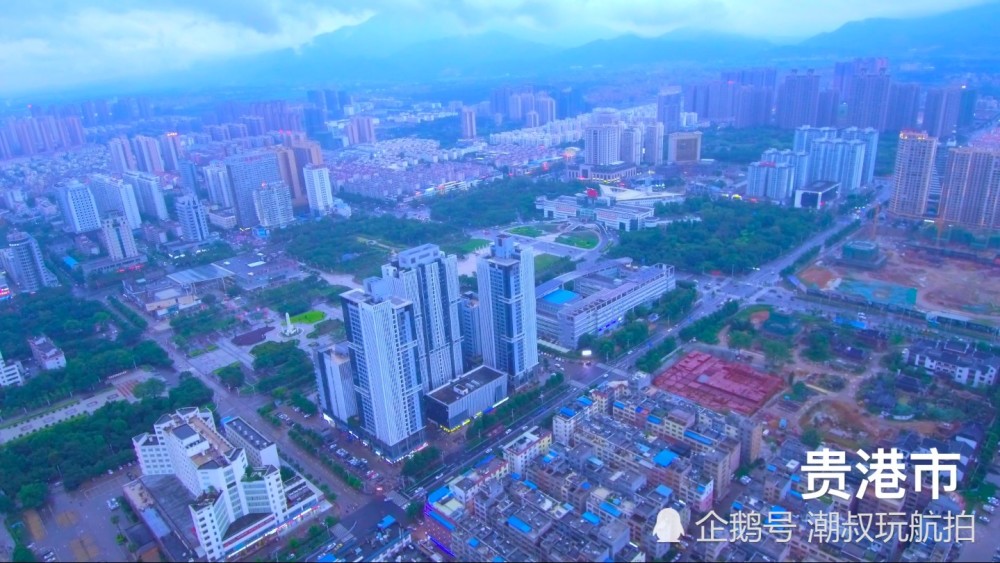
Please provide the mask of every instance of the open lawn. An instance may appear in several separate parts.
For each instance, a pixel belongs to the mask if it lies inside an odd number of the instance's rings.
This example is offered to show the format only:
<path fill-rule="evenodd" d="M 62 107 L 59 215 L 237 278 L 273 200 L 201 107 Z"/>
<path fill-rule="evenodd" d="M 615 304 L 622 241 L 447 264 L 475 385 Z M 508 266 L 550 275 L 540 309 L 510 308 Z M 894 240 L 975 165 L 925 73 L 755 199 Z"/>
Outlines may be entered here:
<path fill-rule="evenodd" d="M 548 254 L 539 254 L 535 256 L 535 276 L 536 284 L 540 284 L 550 280 L 564 273 L 569 272 L 575 269 L 575 264 L 570 258 L 553 256 Z"/>
<path fill-rule="evenodd" d="M 599 239 L 598 235 L 591 231 L 579 231 L 559 236 L 556 240 L 556 242 L 584 249 L 593 249 L 598 245 Z"/>
<path fill-rule="evenodd" d="M 519 226 L 508 230 L 509 233 L 517 235 L 535 238 L 545 235 L 545 231 L 533 226 Z"/>
<path fill-rule="evenodd" d="M 480 249 L 489 245 L 491 243 L 484 239 L 474 238 L 460 243 L 445 245 L 442 249 L 448 253 L 452 253 L 460 255 L 465 255 L 470 254 Z"/>
<path fill-rule="evenodd" d="M 326 315 L 323 312 L 315 310 L 311 310 L 291 317 L 291 321 L 294 323 L 309 324 L 314 324 L 324 319 Z"/>

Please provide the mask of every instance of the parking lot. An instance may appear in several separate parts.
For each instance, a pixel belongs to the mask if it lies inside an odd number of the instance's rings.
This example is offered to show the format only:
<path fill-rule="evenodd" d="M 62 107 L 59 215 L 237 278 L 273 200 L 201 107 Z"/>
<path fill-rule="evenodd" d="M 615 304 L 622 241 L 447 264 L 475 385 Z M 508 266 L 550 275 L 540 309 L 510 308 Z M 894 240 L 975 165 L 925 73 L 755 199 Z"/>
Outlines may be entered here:
<path fill-rule="evenodd" d="M 116 536 L 131 525 L 122 508 L 111 511 L 107 500 L 121 496 L 121 487 L 130 480 L 127 473 L 138 473 L 137 467 L 133 466 L 87 483 L 77 491 L 67 492 L 60 486 L 53 486 L 49 504 L 37 511 L 27 511 L 24 516 L 25 525 L 35 545 L 34 552 L 41 556 L 52 550 L 57 561 L 129 561 L 134 559 L 128 552 L 126 546 L 117 544 Z"/>

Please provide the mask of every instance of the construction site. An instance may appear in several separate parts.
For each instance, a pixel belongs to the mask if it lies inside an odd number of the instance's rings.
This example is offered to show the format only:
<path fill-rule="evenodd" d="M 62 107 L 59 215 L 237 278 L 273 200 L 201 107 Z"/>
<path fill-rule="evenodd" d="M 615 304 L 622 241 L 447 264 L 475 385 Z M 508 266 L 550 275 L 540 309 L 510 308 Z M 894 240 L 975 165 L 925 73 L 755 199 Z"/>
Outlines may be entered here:
<path fill-rule="evenodd" d="M 801 271 L 797 277 L 806 288 L 839 294 L 849 300 L 885 305 L 898 309 L 914 309 L 927 314 L 992 326 L 1000 326 L 1000 265 L 995 261 L 996 250 L 974 250 L 966 246 L 918 237 L 911 231 L 884 226 L 880 228 L 873 225 L 858 232 L 838 249 Z"/>

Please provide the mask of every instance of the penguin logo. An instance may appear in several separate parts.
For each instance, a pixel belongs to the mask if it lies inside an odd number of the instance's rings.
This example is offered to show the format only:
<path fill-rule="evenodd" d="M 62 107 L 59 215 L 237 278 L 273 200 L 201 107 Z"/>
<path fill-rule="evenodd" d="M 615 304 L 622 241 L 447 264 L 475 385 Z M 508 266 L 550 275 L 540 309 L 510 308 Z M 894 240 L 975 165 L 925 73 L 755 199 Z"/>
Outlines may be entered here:
<path fill-rule="evenodd" d="M 684 533 L 683 524 L 680 514 L 674 508 L 664 508 L 658 512 L 657 520 L 652 533 L 656 536 L 659 543 L 676 543 Z"/>

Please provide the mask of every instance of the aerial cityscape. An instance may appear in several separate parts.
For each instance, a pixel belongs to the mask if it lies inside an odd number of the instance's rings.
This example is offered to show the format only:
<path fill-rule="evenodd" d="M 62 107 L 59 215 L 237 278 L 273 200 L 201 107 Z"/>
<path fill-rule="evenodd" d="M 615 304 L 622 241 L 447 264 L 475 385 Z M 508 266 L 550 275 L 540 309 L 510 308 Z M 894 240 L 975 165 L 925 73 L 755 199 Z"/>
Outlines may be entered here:
<path fill-rule="evenodd" d="M 87 2 L 6 5 L 0 18 L 0 386 L 0 559 L 12 561 L 435 561 L 730 561 L 1000 561 L 1000 334 L 1000 0 L 846 2 L 637 0 L 610 3 L 382 0 L 370 3 L 285 2 Z"/>

